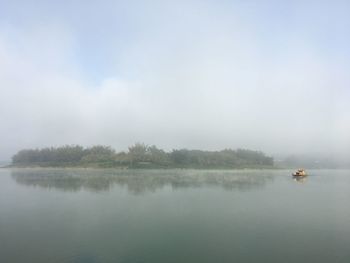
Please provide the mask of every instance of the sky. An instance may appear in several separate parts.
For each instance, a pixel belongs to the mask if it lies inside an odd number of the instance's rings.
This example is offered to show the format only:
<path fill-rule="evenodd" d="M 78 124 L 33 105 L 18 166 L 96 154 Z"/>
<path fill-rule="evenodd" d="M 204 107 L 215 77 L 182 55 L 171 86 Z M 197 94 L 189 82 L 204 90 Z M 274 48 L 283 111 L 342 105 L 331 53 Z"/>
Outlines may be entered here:
<path fill-rule="evenodd" d="M 213 150 L 228 148 L 245 148 L 263 151 L 271 155 L 306 154 L 350 154 L 350 1 L 279 1 L 275 0 L 257 1 L 211 1 L 207 0 L 149 1 L 134 0 L 126 1 L 40 1 L 0 0 L 0 160 L 9 160 L 19 149 L 74 144 L 89 146 L 97 144 L 109 145 L 119 151 L 138 141 L 168 150 L 182 148 Z"/>

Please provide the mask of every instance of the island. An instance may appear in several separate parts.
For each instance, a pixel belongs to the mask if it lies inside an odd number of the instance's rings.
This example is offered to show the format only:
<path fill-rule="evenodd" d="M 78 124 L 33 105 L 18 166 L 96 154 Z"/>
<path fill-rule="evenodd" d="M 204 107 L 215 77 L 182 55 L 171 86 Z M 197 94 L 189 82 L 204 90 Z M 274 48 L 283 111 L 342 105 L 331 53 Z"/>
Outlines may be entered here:
<path fill-rule="evenodd" d="M 11 167 L 85 167 L 108 168 L 122 168 L 126 169 L 139 168 L 149 168 L 153 169 L 160 168 L 179 168 L 202 169 L 231 169 L 254 168 L 272 168 L 274 163 L 273 158 L 264 154 L 263 152 L 244 149 L 226 149 L 218 151 L 191 150 L 185 149 L 177 149 L 167 152 L 153 145 L 149 146 L 143 143 L 137 143 L 129 147 L 127 151 L 117 152 L 109 146 L 98 145 L 90 147 L 85 147 L 77 145 L 68 145 L 57 147 L 50 147 L 38 149 L 23 149 L 16 153 L 12 158 L 12 162 Z"/>

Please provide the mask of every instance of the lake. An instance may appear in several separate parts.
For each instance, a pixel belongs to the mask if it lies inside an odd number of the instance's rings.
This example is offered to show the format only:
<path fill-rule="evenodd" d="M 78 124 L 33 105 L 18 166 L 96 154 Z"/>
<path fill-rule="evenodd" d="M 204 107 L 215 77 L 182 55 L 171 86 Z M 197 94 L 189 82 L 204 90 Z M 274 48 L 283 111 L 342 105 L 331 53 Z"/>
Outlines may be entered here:
<path fill-rule="evenodd" d="M 174 262 L 314 262 L 350 262 L 350 170 L 310 170 L 307 179 L 296 181 L 290 175 L 292 170 L 241 170 L 227 171 L 195 170 L 108 170 L 78 169 L 0 169 L 0 262 L 82 262 L 86 263 L 101 262 L 141 263 Z"/>

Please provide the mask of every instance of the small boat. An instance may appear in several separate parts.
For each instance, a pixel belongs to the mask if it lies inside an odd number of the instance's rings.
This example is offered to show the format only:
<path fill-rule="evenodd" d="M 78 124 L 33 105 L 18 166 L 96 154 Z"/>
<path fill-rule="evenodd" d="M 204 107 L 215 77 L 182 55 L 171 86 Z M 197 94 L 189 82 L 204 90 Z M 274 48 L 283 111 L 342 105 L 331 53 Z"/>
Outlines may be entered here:
<path fill-rule="evenodd" d="M 303 177 L 307 176 L 307 175 L 304 169 L 299 169 L 294 173 L 291 175 L 294 177 Z"/>

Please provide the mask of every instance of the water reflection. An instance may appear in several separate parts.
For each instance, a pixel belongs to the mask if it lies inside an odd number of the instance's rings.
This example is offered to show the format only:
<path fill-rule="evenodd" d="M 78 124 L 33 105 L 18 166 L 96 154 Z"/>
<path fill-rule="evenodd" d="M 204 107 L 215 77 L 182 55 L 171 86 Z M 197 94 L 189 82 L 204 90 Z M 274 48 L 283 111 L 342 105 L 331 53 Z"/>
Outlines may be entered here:
<path fill-rule="evenodd" d="M 294 181 L 298 182 L 296 183 L 301 183 L 302 184 L 306 183 L 307 179 L 306 176 L 301 176 L 303 177 L 293 177 Z"/>
<path fill-rule="evenodd" d="M 172 189 L 210 187 L 220 187 L 225 190 L 248 190 L 252 188 L 262 187 L 268 182 L 273 180 L 273 175 L 268 171 L 218 171 L 186 170 L 109 170 L 84 169 L 16 169 L 11 171 L 11 176 L 18 184 L 67 191 L 78 191 L 83 189 L 95 192 L 108 191 L 115 185 L 126 187 L 130 193 L 137 194 L 141 194 L 147 192 L 154 192 L 166 186 L 170 186 Z"/>

